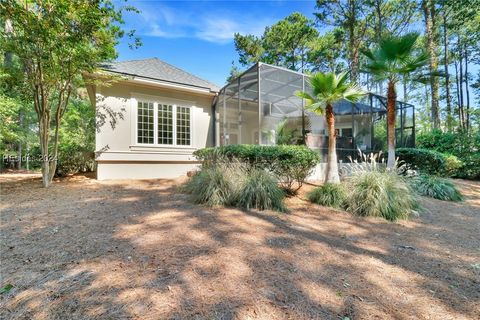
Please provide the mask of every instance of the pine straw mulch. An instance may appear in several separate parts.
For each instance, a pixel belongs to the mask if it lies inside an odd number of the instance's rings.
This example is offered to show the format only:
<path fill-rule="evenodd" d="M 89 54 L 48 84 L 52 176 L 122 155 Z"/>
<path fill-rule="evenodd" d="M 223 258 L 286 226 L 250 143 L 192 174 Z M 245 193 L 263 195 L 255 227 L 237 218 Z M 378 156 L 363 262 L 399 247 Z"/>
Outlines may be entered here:
<path fill-rule="evenodd" d="M 87 177 L 77 176 L 59 180 L 49 189 L 41 188 L 38 175 L 2 175 L 1 180 L 1 270 L 0 287 L 12 283 L 11 292 L 0 294 L 0 318 L 5 319 L 343 319 L 480 319 L 480 182 L 456 181 L 467 197 L 464 203 L 451 203 L 422 198 L 424 211 L 418 218 L 397 223 L 353 217 L 347 213 L 305 203 L 302 195 L 288 200 L 289 214 L 218 208 L 212 209 L 190 204 L 186 196 L 176 190 L 179 181 L 156 180 L 100 182 Z"/>

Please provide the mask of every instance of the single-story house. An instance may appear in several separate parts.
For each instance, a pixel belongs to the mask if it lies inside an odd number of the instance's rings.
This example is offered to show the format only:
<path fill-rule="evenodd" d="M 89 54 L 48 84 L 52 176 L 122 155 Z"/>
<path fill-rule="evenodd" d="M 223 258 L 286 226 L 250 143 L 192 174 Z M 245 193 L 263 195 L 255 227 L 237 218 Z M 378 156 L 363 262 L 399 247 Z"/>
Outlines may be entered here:
<path fill-rule="evenodd" d="M 98 180 L 114 179 L 174 178 L 185 174 L 196 166 L 197 162 L 192 155 L 195 150 L 214 145 L 214 124 L 212 112 L 213 102 L 219 91 L 217 86 L 156 58 L 141 60 L 136 60 L 110 63 L 102 67 L 109 76 L 117 74 L 118 78 L 106 85 L 88 85 L 89 95 L 94 102 L 97 112 L 96 153 L 97 169 Z M 98 74 L 94 76 L 105 78 L 106 74 Z"/>
<path fill-rule="evenodd" d="M 88 85 L 88 92 L 97 112 L 96 157 L 98 179 L 123 179 L 172 178 L 184 175 L 199 165 L 193 154 L 195 150 L 206 147 L 233 144 L 304 144 L 320 153 L 325 160 L 328 142 L 324 118 L 306 110 L 303 101 L 295 95 L 296 90 L 309 91 L 308 75 L 263 63 L 257 63 L 222 88 L 156 58 L 111 63 L 103 66 L 103 72 L 89 77 L 108 79 L 113 75 L 116 81 L 98 81 L 99 85 Z M 386 98 L 369 93 L 364 102 L 353 103 L 342 101 L 335 105 L 338 156 L 341 162 L 361 149 L 366 152 L 380 150 L 386 140 Z M 414 143 L 414 106 L 397 101 L 397 145 L 410 146 Z M 321 179 L 322 173 L 320 165 L 313 178 Z"/>

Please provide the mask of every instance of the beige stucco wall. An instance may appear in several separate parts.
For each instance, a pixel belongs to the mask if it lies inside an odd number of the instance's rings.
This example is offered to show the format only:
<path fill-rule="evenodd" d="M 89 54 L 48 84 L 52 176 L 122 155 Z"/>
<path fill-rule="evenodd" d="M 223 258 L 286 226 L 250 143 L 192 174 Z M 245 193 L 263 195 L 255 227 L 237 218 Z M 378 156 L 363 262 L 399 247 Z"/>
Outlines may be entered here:
<path fill-rule="evenodd" d="M 97 178 L 101 180 L 112 179 L 174 178 L 185 174 L 197 165 L 192 154 L 195 150 L 214 145 L 212 107 L 213 94 L 209 93 L 188 92 L 169 88 L 163 88 L 152 85 L 138 84 L 122 81 L 107 87 L 96 87 L 96 98 L 97 120 L 102 120 L 96 134 L 97 170 Z M 191 146 L 141 146 L 136 143 L 136 109 L 138 100 L 181 105 L 191 107 L 191 114 L 192 138 Z"/>

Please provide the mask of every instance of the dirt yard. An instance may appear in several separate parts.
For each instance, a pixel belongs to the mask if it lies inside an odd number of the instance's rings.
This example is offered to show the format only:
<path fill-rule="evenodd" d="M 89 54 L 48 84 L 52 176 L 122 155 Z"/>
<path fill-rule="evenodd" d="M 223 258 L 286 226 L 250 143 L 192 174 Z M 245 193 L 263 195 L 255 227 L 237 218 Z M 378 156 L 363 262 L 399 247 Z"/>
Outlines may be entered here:
<path fill-rule="evenodd" d="M 0 294 L 0 318 L 5 319 L 345 319 L 480 319 L 480 182 L 456 181 L 467 198 L 464 203 L 451 203 L 422 198 L 424 210 L 419 217 L 405 222 L 391 223 L 378 219 L 355 218 L 346 213 L 308 204 L 299 197 L 287 201 L 291 212 L 284 214 L 218 208 L 212 209 L 190 204 L 187 197 L 176 190 L 178 182 L 157 180 L 141 181 L 101 182 L 82 176 L 63 179 L 48 189 L 42 189 L 37 175 L 1 175 L 1 269 L 0 288 L 10 283 L 14 287 L 7 293 Z"/>

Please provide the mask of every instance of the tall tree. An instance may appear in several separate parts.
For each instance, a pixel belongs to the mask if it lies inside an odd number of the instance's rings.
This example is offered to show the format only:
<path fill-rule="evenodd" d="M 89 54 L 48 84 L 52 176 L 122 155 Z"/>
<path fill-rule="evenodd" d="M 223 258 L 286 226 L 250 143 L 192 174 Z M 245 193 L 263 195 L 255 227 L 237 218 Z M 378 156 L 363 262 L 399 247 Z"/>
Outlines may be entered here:
<path fill-rule="evenodd" d="M 426 45 L 427 51 L 429 55 L 429 60 L 431 95 L 431 114 L 433 129 L 440 129 L 439 97 L 439 81 L 436 75 L 438 72 L 438 61 L 437 50 L 438 32 L 436 12 L 435 1 L 433 0 L 422 0 L 422 8 L 424 13 L 425 31 L 427 40 Z"/>
<path fill-rule="evenodd" d="M 388 82 L 387 97 L 387 120 L 388 154 L 387 167 L 392 169 L 395 165 L 395 136 L 396 98 L 397 98 L 396 87 L 397 82 L 401 80 L 403 75 L 411 73 L 425 66 L 428 61 L 428 54 L 422 50 L 415 52 L 415 46 L 419 35 L 416 33 L 411 33 L 398 37 L 387 37 L 382 40 L 374 50 L 364 50 L 363 52 L 367 59 L 367 63 L 365 66 L 365 71 L 371 73 L 378 80 L 385 80 Z"/>
<path fill-rule="evenodd" d="M 337 72 L 346 69 L 341 59 L 344 59 L 345 46 L 343 42 L 345 34 L 342 29 L 336 28 L 333 30 L 325 33 L 309 42 L 308 47 L 309 48 L 307 56 L 308 61 L 311 66 L 311 71 L 315 72 L 319 71 L 324 72 Z"/>
<path fill-rule="evenodd" d="M 0 3 L 0 18 L 4 21 L 9 18 L 14 32 L 2 34 L 0 38 L 2 48 L 18 57 L 24 71 L 24 96 L 32 99 L 38 121 L 40 146 L 42 157 L 42 179 L 44 187 L 48 187 L 54 176 L 58 158 L 59 132 L 62 118 L 65 113 L 72 91 L 83 72 L 93 72 L 101 63 L 116 57 L 115 45 L 124 34 L 119 25 L 123 23 L 122 14 L 123 10 L 135 10 L 131 7 L 116 9 L 112 1 L 106 0 L 93 1 L 79 0 L 54 0 L 50 1 L 32 0 L 25 3 L 15 0 L 5 0 Z"/>
<path fill-rule="evenodd" d="M 316 5 L 317 12 L 314 13 L 319 24 L 340 27 L 346 31 L 347 47 L 347 58 L 352 80 L 355 82 L 359 82 L 360 51 L 363 44 L 368 25 L 367 18 L 369 15 L 369 6 L 367 6 L 365 0 L 317 0 Z"/>
<path fill-rule="evenodd" d="M 260 61 L 281 66 L 298 71 L 303 71 L 307 66 L 307 62 L 308 44 L 319 35 L 314 26 L 314 21 L 297 12 L 295 12 L 271 26 L 266 28 L 262 36 L 258 37 L 251 35 L 241 35 L 237 33 L 234 37 L 235 47 L 239 55 L 239 61 L 242 65 L 246 65 Z"/>
<path fill-rule="evenodd" d="M 347 73 L 345 72 L 338 75 L 331 73 L 318 73 L 314 74 L 308 80 L 313 91 L 313 95 L 306 92 L 297 92 L 298 96 L 306 100 L 306 108 L 320 115 L 325 115 L 328 133 L 328 147 L 327 166 L 325 183 L 340 183 L 338 168 L 336 146 L 335 119 L 333 109 L 333 105 L 340 100 L 346 100 L 352 102 L 356 102 L 364 93 L 358 88 L 356 84 L 347 82 Z"/>

